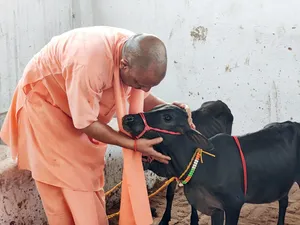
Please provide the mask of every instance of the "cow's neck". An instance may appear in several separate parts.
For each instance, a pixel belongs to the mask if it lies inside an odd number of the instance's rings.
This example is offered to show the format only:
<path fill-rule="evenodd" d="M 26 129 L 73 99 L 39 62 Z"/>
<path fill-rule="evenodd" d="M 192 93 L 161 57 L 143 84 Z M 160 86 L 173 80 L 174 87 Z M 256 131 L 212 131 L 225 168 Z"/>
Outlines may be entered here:
<path fill-rule="evenodd" d="M 205 183 L 207 178 L 210 177 L 210 172 L 212 172 L 212 167 L 214 163 L 215 154 L 214 154 L 210 152 L 202 152 L 202 149 L 197 148 L 196 147 L 195 152 L 197 155 L 196 151 L 199 153 L 200 157 L 198 160 L 194 158 L 192 159 L 193 158 L 190 159 L 191 165 L 195 165 L 193 169 L 192 166 L 187 170 L 185 174 L 180 180 L 183 185 L 187 185 L 200 184 Z"/>
<path fill-rule="evenodd" d="M 191 161 L 194 154 L 197 150 L 198 148 L 199 147 L 189 140 L 190 139 L 178 137 L 175 141 L 168 143 L 163 147 L 169 154 L 172 160 L 170 161 L 170 165 L 174 174 L 172 174 L 178 178 L 186 169 Z M 209 156 L 206 156 L 205 154 L 202 154 L 203 158 L 203 163 L 199 162 L 192 177 L 189 181 L 188 184 L 190 183 L 194 183 L 196 181 L 194 180 L 199 181 L 199 177 L 206 177 L 208 176 L 204 174 L 208 172 L 208 166 L 209 168 L 211 163 L 210 163 L 212 159 L 208 159 L 213 157 Z M 182 180 L 184 180 L 187 176 L 190 171 L 191 167 L 187 170 L 187 171 Z M 197 179 L 194 178 L 197 177 Z"/>

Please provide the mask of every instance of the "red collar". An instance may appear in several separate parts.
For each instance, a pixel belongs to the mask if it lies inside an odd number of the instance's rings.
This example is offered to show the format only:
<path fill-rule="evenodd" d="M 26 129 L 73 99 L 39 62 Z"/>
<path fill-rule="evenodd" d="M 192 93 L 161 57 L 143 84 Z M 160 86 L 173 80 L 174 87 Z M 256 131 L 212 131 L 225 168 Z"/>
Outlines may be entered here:
<path fill-rule="evenodd" d="M 247 170 L 246 163 L 243 152 L 241 148 L 241 146 L 239 140 L 236 136 L 233 136 L 234 139 L 236 144 L 238 147 L 242 163 L 244 178 L 244 192 L 245 196 L 247 192 Z"/>
<path fill-rule="evenodd" d="M 144 130 L 135 138 L 139 139 L 146 131 L 153 130 L 159 132 L 165 133 L 173 135 L 181 135 L 181 133 L 179 132 L 170 131 L 157 128 L 156 128 L 149 126 L 144 115 L 144 113 L 139 113 L 139 114 L 141 117 L 143 121 L 144 125 Z"/>
<path fill-rule="evenodd" d="M 139 113 L 139 114 L 141 117 L 143 121 L 144 125 L 144 129 L 135 139 L 135 149 L 134 149 L 136 152 L 136 140 L 140 138 L 145 133 L 150 130 L 154 130 L 155 131 L 169 134 L 174 135 L 181 135 L 181 133 L 179 132 L 170 131 L 157 128 L 156 128 L 149 126 L 146 120 L 144 113 Z M 147 155 L 147 159 L 141 159 L 145 162 L 151 163 L 153 159 L 152 157 L 148 156 Z"/>

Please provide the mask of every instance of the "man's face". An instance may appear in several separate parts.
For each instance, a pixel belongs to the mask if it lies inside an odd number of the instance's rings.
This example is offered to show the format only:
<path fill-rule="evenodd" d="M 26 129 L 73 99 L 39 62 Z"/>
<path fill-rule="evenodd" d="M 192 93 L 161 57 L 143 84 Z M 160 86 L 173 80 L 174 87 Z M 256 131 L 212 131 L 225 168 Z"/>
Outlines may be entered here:
<path fill-rule="evenodd" d="M 128 63 L 126 60 L 122 59 L 120 63 L 120 76 L 123 83 L 127 85 L 136 89 L 140 89 L 146 92 L 147 92 L 153 87 L 159 84 L 162 80 L 159 75 L 155 73 L 160 72 L 158 68 L 154 65 L 150 65 L 149 68 L 146 69 L 133 67 L 128 65 Z"/>

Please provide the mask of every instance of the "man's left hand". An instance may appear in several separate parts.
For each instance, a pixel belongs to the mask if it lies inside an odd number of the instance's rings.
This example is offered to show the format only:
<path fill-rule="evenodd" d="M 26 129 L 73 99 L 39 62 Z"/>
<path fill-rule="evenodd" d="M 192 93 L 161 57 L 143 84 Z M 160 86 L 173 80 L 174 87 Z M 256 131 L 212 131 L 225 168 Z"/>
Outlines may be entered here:
<path fill-rule="evenodd" d="M 175 102 L 172 103 L 172 104 L 182 108 L 185 109 L 188 115 L 188 122 L 190 126 L 192 129 L 196 129 L 196 128 L 192 120 L 192 114 L 190 109 L 188 105 L 183 103 Z"/>

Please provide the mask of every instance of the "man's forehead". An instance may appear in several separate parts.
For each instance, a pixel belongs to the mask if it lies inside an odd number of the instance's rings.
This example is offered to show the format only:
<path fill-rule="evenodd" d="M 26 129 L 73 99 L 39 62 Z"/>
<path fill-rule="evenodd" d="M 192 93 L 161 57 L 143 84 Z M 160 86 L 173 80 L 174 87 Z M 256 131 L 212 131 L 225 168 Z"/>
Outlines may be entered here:
<path fill-rule="evenodd" d="M 146 71 L 142 71 L 138 74 L 137 75 L 136 79 L 139 84 L 143 86 L 150 86 L 150 87 L 158 85 L 161 81 L 161 79 L 156 75 L 155 71 L 148 70 Z"/>

